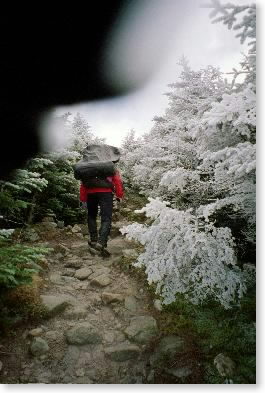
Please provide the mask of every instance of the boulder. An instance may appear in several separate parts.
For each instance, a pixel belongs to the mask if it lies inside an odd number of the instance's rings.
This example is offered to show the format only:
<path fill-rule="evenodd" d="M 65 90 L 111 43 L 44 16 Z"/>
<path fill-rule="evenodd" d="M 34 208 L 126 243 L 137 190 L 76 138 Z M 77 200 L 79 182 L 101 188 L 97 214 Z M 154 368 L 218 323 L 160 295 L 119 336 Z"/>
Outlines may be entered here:
<path fill-rule="evenodd" d="M 140 353 L 140 350 L 138 346 L 131 344 L 118 344 L 118 345 L 105 349 L 105 353 L 107 357 L 108 357 L 112 360 L 119 362 L 127 361 L 127 360 L 139 358 L 138 357 Z"/>
<path fill-rule="evenodd" d="M 37 337 L 39 336 L 43 333 L 43 329 L 41 328 L 36 328 L 31 330 L 30 330 L 28 334 L 33 337 Z"/>
<path fill-rule="evenodd" d="M 68 268 L 72 268 L 77 269 L 82 267 L 83 265 L 83 260 L 79 259 L 81 258 L 76 258 L 74 257 L 72 258 L 71 258 L 64 263 L 64 267 Z"/>
<path fill-rule="evenodd" d="M 185 342 L 181 337 L 173 335 L 169 335 L 162 338 L 162 339 L 155 350 L 153 354 L 151 355 L 150 360 L 151 365 L 157 365 L 161 362 L 166 361 L 173 361 L 177 353 L 182 353 L 185 349 Z"/>
<path fill-rule="evenodd" d="M 57 294 L 59 295 L 41 295 L 41 299 L 44 306 L 50 314 L 54 315 L 55 314 L 65 310 L 65 309 L 68 305 L 73 304 L 74 300 L 73 298 L 67 295 L 61 295 Z"/>
<path fill-rule="evenodd" d="M 55 252 L 58 253 L 60 253 L 64 255 L 71 250 L 62 244 L 58 244 L 53 247 Z"/>
<path fill-rule="evenodd" d="M 92 274 L 92 270 L 89 268 L 85 268 L 87 267 L 79 269 L 75 272 L 75 278 L 79 279 L 80 280 L 84 280 Z"/>
<path fill-rule="evenodd" d="M 111 280 L 109 276 L 105 274 L 103 274 L 91 280 L 91 284 L 96 286 L 103 287 L 104 287 L 110 284 L 111 282 Z"/>
<path fill-rule="evenodd" d="M 43 222 L 39 224 L 38 227 L 42 230 L 46 231 L 53 230 L 56 228 L 57 228 L 57 224 L 54 222 Z"/>
<path fill-rule="evenodd" d="M 88 322 L 84 322 L 78 324 L 72 328 L 67 331 L 66 332 L 66 339 L 68 344 L 79 345 L 90 344 L 94 344 L 101 343 L 103 338 L 99 335 L 98 330 L 97 330 Z"/>
<path fill-rule="evenodd" d="M 46 341 L 43 339 L 39 337 L 35 337 L 30 347 L 30 350 L 33 356 L 40 356 L 44 354 L 49 351 L 49 347 Z"/>
<path fill-rule="evenodd" d="M 64 318 L 69 320 L 73 320 L 84 319 L 87 315 L 88 311 L 87 310 L 84 306 L 80 305 L 78 305 L 70 309 L 67 309 L 64 313 Z"/>
<path fill-rule="evenodd" d="M 216 367 L 220 375 L 224 377 L 232 377 L 234 373 L 235 369 L 235 364 L 233 360 L 227 356 L 221 353 L 217 355 L 214 360 L 214 364 Z"/>
<path fill-rule="evenodd" d="M 126 297 L 125 298 L 124 306 L 128 311 L 135 312 L 137 309 L 137 302 L 135 297 L 133 296 L 128 296 Z"/>
<path fill-rule="evenodd" d="M 72 230 L 71 228 L 72 233 L 81 233 L 81 227 L 79 225 L 75 224 L 72 228 Z"/>
<path fill-rule="evenodd" d="M 75 269 L 68 268 L 64 268 L 66 269 L 63 269 L 61 273 L 63 277 L 64 276 L 73 277 L 75 275 L 76 271 Z"/>
<path fill-rule="evenodd" d="M 64 281 L 62 277 L 59 273 L 54 273 L 56 272 L 49 274 L 49 278 L 50 282 L 56 285 L 63 285 L 64 283 Z"/>
<path fill-rule="evenodd" d="M 129 339 L 138 343 L 144 344 L 147 343 L 155 337 L 156 337 L 158 333 L 158 329 L 156 321 L 153 317 L 149 316 L 139 316 L 141 317 L 136 317 L 132 319 L 130 325 L 126 328 L 124 332 Z"/>
<path fill-rule="evenodd" d="M 93 305 L 100 305 L 102 302 L 101 296 L 99 294 L 95 293 L 90 293 L 89 296 L 89 303 Z"/>
<path fill-rule="evenodd" d="M 104 292 L 102 294 L 102 300 L 107 304 L 121 302 L 123 301 L 123 295 L 114 293 Z"/>
<path fill-rule="evenodd" d="M 45 337 L 49 340 L 53 341 L 57 341 L 60 340 L 61 336 L 61 331 L 52 330 L 45 332 Z"/>

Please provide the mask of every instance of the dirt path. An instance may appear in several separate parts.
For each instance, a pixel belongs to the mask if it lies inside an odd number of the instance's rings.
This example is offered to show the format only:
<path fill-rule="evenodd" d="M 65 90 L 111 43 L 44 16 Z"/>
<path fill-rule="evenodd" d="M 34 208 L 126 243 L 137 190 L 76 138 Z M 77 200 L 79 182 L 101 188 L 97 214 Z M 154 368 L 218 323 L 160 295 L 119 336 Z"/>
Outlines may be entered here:
<path fill-rule="evenodd" d="M 44 276 L 44 283 L 41 293 L 42 302 L 49 311 L 49 317 L 37 325 L 25 327 L 16 334 L 12 343 L 0 346 L 0 357 L 2 361 L 1 383 L 51 383 L 74 384 L 79 383 L 116 384 L 159 383 L 156 374 L 157 366 L 161 367 L 160 362 L 166 358 L 169 362 L 164 370 L 171 383 L 194 383 L 194 369 L 189 361 L 176 365 L 175 359 L 185 352 L 186 344 L 181 337 L 171 335 L 161 338 L 157 316 L 160 312 L 154 308 L 152 299 L 143 284 L 131 274 L 121 269 L 122 255 L 133 256 L 135 252 L 133 244 L 119 234 L 116 227 L 115 237 L 110 240 L 108 247 L 112 255 L 109 259 L 103 259 L 99 256 L 93 256 L 88 252 L 87 239 L 73 235 L 55 245 L 56 251 L 48 257 L 48 269 Z M 118 226 L 123 226 L 121 221 Z"/>

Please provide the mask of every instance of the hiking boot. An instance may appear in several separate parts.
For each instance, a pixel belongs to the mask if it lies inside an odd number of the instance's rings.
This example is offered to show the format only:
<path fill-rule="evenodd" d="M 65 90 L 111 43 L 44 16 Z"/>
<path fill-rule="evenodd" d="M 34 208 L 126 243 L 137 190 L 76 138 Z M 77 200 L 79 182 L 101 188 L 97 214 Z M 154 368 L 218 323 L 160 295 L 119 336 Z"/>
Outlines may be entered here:
<path fill-rule="evenodd" d="M 108 258 L 112 255 L 111 254 L 107 249 L 107 248 L 102 246 L 101 249 L 101 256 L 104 258 Z"/>
<path fill-rule="evenodd" d="M 89 241 L 88 242 L 88 247 L 89 251 L 92 256 L 100 255 L 100 251 L 102 251 L 97 248 L 97 242 Z"/>
<path fill-rule="evenodd" d="M 96 247 L 96 250 L 100 251 L 102 257 L 105 258 L 103 257 L 107 258 L 111 256 L 110 252 L 107 250 L 107 246 L 105 245 L 103 245 L 99 243 L 97 243 L 95 249 Z"/>
<path fill-rule="evenodd" d="M 97 243 L 96 241 L 88 241 L 88 245 L 91 247 L 96 249 Z"/>

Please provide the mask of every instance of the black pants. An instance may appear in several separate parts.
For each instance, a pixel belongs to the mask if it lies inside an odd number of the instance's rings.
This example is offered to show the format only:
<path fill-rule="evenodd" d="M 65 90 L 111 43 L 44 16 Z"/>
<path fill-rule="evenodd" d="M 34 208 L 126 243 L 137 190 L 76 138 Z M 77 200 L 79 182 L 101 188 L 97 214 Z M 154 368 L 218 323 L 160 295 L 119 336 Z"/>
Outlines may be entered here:
<path fill-rule="evenodd" d="M 107 246 L 107 243 L 110 232 L 111 227 L 113 204 L 113 196 L 112 192 L 100 192 L 88 194 L 87 199 L 88 223 L 88 228 L 90 236 L 90 240 L 94 242 L 98 242 L 97 241 L 105 247 Z M 98 207 L 100 207 L 101 225 L 99 231 L 99 235 L 97 229 L 97 223 Z"/>

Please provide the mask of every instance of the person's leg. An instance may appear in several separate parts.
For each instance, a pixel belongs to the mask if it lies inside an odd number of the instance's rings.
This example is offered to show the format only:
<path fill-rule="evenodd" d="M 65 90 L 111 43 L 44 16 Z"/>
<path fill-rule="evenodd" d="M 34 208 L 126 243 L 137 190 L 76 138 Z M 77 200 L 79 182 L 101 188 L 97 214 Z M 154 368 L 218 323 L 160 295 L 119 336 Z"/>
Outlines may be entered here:
<path fill-rule="evenodd" d="M 98 200 L 97 193 L 91 193 L 93 194 L 88 194 L 87 198 L 87 202 L 88 224 L 88 228 L 90 236 L 90 240 L 92 243 L 96 243 L 98 239 L 97 225 L 96 218 L 97 220 L 98 208 Z"/>
<path fill-rule="evenodd" d="M 101 218 L 101 226 L 99 232 L 99 241 L 100 245 L 104 247 L 104 248 L 107 247 L 107 243 L 111 228 L 112 217 L 113 203 L 113 195 L 110 191 L 105 193 L 101 193 L 99 197 L 100 212 Z"/>

